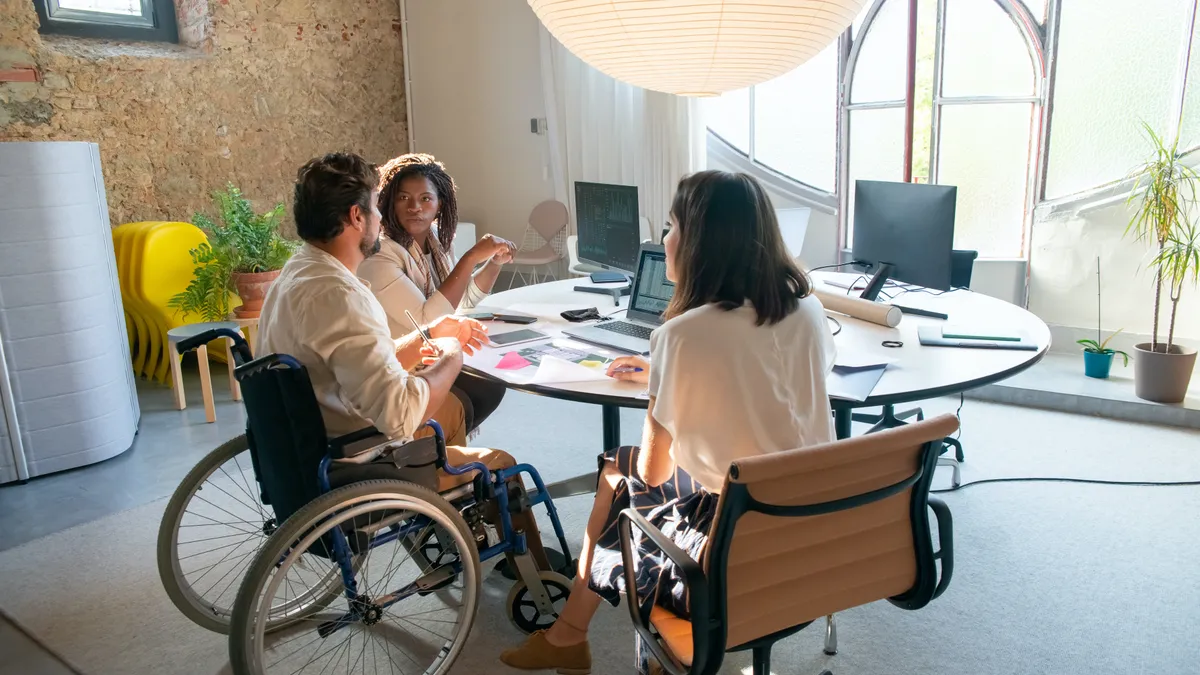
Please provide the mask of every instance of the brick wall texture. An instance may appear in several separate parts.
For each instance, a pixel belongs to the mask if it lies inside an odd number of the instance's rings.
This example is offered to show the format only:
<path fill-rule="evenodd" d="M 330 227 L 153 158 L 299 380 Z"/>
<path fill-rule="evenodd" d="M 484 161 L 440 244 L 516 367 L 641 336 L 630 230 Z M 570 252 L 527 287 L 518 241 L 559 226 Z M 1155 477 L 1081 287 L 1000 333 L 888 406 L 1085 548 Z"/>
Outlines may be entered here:
<path fill-rule="evenodd" d="M 142 220 L 190 220 L 194 210 L 210 211 L 210 193 L 231 180 L 263 210 L 282 200 L 290 210 L 291 186 L 297 168 L 311 157 L 333 150 L 355 151 L 378 163 L 406 150 L 406 124 L 398 2 L 394 0 L 177 0 L 182 45 L 124 44 L 41 35 L 32 0 L 0 0 L 0 72 L 24 73 L 36 68 L 38 81 L 0 82 L 0 140 L 73 140 L 99 143 L 112 224 Z"/>

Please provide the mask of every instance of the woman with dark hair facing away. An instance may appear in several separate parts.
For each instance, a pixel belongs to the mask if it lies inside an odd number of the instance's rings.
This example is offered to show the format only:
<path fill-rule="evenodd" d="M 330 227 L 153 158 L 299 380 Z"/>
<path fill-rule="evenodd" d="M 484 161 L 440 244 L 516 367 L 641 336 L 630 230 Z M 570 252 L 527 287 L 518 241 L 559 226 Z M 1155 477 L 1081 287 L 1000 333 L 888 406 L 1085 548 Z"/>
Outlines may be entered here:
<path fill-rule="evenodd" d="M 581 549 L 577 579 L 567 603 L 553 627 L 531 635 L 523 645 L 500 655 L 504 664 L 526 670 L 555 669 L 560 673 L 585 674 L 592 668 L 587 627 L 603 599 L 615 606 L 625 588 L 617 525 L 618 512 L 631 505 L 696 560 L 702 560 L 720 492 L 730 463 L 741 458 L 826 443 L 835 438 L 825 380 L 836 358 L 834 343 L 821 303 L 812 292 L 812 283 L 786 250 L 771 202 L 761 185 L 748 175 L 706 170 L 681 180 L 670 211 L 671 228 L 664 241 L 668 279 L 677 284 L 663 324 L 652 333 L 650 358 L 622 357 L 610 364 L 611 377 L 648 384 L 649 406 L 641 446 L 612 449 L 600 456 L 600 480 Z M 689 616 L 687 591 L 672 562 L 650 545 L 642 544 L 635 530 L 639 559 L 637 593 L 683 617 Z M 639 656 L 639 674 L 649 670 L 645 650 Z"/>
<path fill-rule="evenodd" d="M 487 233 L 457 262 L 453 259 L 452 246 L 458 225 L 456 185 L 442 163 L 429 154 L 409 153 L 393 159 L 381 167 L 379 206 L 382 216 L 383 234 L 379 253 L 365 261 L 357 274 L 370 285 L 386 312 L 393 336 L 405 335 L 413 330 L 406 311 L 423 325 L 440 317 L 474 307 L 487 297 L 503 264 L 511 261 L 515 248 L 511 242 Z M 469 432 L 474 431 L 499 405 L 506 391 L 503 384 L 464 374 L 459 376 L 452 391 L 462 402 Z"/>

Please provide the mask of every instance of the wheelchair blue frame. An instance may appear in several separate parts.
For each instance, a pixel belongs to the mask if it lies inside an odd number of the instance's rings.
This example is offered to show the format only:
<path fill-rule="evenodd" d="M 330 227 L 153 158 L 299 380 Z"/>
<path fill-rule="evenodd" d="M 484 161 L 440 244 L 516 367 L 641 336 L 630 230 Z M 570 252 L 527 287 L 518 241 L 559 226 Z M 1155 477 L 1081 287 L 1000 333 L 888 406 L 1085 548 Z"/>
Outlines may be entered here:
<path fill-rule="evenodd" d="M 474 480 L 474 501 L 456 506 L 467 508 L 493 498 L 497 503 L 501 524 L 500 541 L 479 551 L 480 562 L 486 561 L 503 554 L 524 555 L 527 551 L 526 534 L 513 530 L 508 487 L 497 490 L 496 485 L 507 486 L 510 479 L 519 479 L 522 474 L 529 475 L 537 491 L 526 495 L 526 508 L 544 504 L 568 566 L 571 560 L 569 549 L 556 508 L 539 473 L 532 465 L 521 463 L 510 468 L 493 471 L 480 462 L 472 462 L 459 466 L 450 465 L 446 458 L 445 436 L 440 424 L 431 419 L 425 424 L 433 429 L 437 445 L 437 467 L 451 476 L 477 472 Z M 323 624 L 318 629 L 319 636 L 325 637 L 365 617 L 368 612 L 386 608 L 423 590 L 414 582 L 370 602 L 359 594 L 353 564 L 351 547 L 341 527 L 331 530 L 333 556 L 339 568 L 350 610 L 341 616 Z M 240 333 L 227 329 L 217 329 L 199 334 L 178 343 L 179 352 L 183 353 L 221 337 L 231 339 L 236 366 L 234 375 L 240 380 L 263 367 L 279 365 L 291 369 L 303 369 L 304 365 L 289 355 L 279 354 L 253 359 L 248 345 Z M 421 531 L 431 522 L 427 517 L 418 515 L 403 523 L 394 523 L 384 532 L 373 536 L 367 546 L 368 550 Z M 319 496 L 331 492 L 329 469 L 335 457 L 327 451 L 318 464 Z M 462 572 L 461 562 L 457 560 L 449 564 L 455 576 Z M 355 432 L 340 439 L 357 436 L 364 432 Z M 331 445 L 340 440 L 331 438 Z M 273 359 L 269 364 L 264 358 Z"/>

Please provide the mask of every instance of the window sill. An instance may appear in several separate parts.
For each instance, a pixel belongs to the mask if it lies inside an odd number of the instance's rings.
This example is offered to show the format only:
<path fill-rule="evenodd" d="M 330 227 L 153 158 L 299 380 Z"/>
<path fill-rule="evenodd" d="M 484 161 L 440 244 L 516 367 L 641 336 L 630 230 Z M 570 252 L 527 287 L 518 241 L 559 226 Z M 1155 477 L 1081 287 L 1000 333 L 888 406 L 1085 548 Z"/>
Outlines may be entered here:
<path fill-rule="evenodd" d="M 180 60 L 206 58 L 209 54 L 206 49 L 165 42 L 146 42 L 118 41 L 95 38 L 85 38 L 48 34 L 42 34 L 43 45 L 53 51 L 66 56 L 89 60 L 100 60 L 124 57 L 141 58 L 174 59 Z"/>

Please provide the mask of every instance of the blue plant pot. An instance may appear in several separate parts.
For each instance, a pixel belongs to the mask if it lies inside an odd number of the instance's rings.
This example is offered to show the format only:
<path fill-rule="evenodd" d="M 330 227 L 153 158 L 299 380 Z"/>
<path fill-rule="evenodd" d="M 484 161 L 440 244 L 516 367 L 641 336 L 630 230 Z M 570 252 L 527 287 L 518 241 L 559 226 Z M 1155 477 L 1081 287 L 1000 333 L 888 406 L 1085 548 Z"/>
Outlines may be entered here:
<path fill-rule="evenodd" d="M 1108 379 L 1112 363 L 1115 354 L 1111 352 L 1103 353 L 1084 351 L 1083 354 L 1084 358 L 1085 374 L 1086 376 L 1099 379 Z"/>

